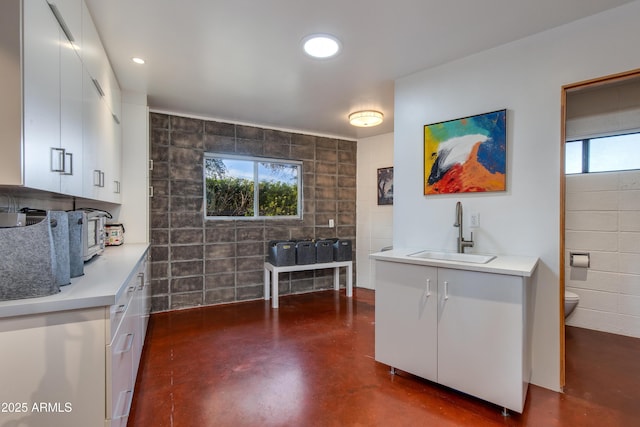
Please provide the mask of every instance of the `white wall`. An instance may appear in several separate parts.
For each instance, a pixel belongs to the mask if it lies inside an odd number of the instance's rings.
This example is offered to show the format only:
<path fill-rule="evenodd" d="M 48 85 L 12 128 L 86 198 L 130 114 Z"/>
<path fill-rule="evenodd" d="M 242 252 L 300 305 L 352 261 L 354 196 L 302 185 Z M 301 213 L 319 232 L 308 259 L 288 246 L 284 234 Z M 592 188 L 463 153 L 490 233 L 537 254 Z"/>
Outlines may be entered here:
<path fill-rule="evenodd" d="M 123 146 L 122 171 L 122 204 L 120 209 L 118 221 L 122 222 L 125 227 L 125 243 L 149 243 L 149 200 L 148 196 L 149 188 L 149 131 L 148 126 L 149 114 L 146 95 L 130 92 L 123 92 L 122 108 Z"/>
<path fill-rule="evenodd" d="M 369 254 L 380 251 L 383 247 L 392 245 L 393 215 L 393 207 L 389 205 L 377 205 L 377 168 L 393 167 L 393 132 L 377 136 L 358 140 L 357 149 L 357 204 L 356 208 L 357 220 L 356 259 L 357 271 L 356 286 L 365 288 L 374 289 L 373 272 L 373 263 L 369 258 Z"/>
<path fill-rule="evenodd" d="M 474 230 L 476 245 L 473 251 L 538 256 L 541 261 L 533 281 L 535 298 L 532 383 L 555 390 L 560 390 L 559 281 L 560 137 L 561 89 L 563 85 L 624 71 L 640 67 L 640 61 L 635 53 L 640 33 L 640 0 L 570 24 L 447 64 L 426 70 L 396 81 L 394 157 L 395 163 L 394 246 L 455 250 L 456 229 L 452 227 L 456 200 L 462 201 L 465 211 L 466 236 L 468 236 L 468 213 L 481 213 L 481 228 Z M 422 196 L 423 152 L 423 125 L 496 110 L 507 108 L 507 191 L 498 193 L 427 196 Z"/>
<path fill-rule="evenodd" d="M 566 289 L 580 295 L 579 307 L 567 318 L 567 324 L 592 329 L 636 337 L 640 337 L 640 171 L 627 171 L 623 172 L 585 174 L 567 176 L 566 214 Z M 569 253 L 573 252 L 589 252 L 591 256 L 590 269 L 569 267 Z"/>

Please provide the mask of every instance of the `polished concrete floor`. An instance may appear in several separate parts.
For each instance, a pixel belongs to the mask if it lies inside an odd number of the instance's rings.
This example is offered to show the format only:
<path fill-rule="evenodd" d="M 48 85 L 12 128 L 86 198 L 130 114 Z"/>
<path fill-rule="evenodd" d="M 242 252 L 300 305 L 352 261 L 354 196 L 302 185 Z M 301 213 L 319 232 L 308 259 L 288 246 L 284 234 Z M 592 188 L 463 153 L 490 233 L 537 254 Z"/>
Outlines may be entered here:
<path fill-rule="evenodd" d="M 374 292 L 356 288 L 353 299 L 347 299 L 343 292 L 328 291 L 281 297 L 279 310 L 272 310 L 268 302 L 257 301 L 155 314 L 151 318 L 128 426 L 235 426 L 598 426 L 640 426 L 640 340 L 575 328 L 567 328 L 567 386 L 563 394 L 530 385 L 524 413 L 503 417 L 499 407 L 403 373 L 391 376 L 388 367 L 374 361 Z"/>

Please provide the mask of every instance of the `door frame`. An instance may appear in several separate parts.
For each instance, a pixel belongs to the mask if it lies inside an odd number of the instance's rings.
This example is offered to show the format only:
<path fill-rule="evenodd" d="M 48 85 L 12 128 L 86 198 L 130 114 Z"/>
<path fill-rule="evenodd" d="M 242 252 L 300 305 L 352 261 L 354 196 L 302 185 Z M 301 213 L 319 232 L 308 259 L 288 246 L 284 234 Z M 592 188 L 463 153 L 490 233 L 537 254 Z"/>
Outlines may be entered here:
<path fill-rule="evenodd" d="M 559 274 L 560 284 L 559 288 L 560 296 L 559 300 L 560 326 L 560 385 L 562 389 L 566 383 L 565 374 L 565 332 L 564 309 L 565 273 L 565 207 L 566 190 L 565 167 L 566 112 L 566 102 L 567 94 L 576 91 L 587 88 L 592 88 L 605 85 L 612 83 L 617 83 L 636 78 L 640 78 L 640 69 L 635 69 L 624 72 L 605 76 L 570 84 L 563 85 L 561 89 L 561 130 L 560 153 L 560 227 Z"/>

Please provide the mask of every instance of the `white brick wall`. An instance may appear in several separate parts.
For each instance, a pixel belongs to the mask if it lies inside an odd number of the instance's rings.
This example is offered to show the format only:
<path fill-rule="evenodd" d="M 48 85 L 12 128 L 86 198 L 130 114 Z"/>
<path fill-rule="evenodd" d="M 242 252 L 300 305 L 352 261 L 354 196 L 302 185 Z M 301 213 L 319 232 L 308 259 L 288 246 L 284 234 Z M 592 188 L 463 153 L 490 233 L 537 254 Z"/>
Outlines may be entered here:
<path fill-rule="evenodd" d="M 566 250 L 566 289 L 580 295 L 579 306 L 567 320 L 567 324 L 592 329 L 631 336 L 640 337 L 640 171 L 567 175 L 565 240 Z M 569 267 L 569 252 L 590 252 L 592 264 L 588 270 Z"/>

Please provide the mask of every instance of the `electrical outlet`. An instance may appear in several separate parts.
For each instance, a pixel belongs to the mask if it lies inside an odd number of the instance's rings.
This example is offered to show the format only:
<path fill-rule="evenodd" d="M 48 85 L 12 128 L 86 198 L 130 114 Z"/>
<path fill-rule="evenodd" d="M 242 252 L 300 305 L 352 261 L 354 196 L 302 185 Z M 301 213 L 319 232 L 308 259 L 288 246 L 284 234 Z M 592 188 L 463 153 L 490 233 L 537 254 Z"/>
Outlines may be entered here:
<path fill-rule="evenodd" d="M 479 227 L 480 225 L 480 217 L 479 213 L 472 213 L 470 217 L 470 227 L 475 228 Z"/>
<path fill-rule="evenodd" d="M 329 219 L 329 226 L 330 228 L 334 228 L 335 225 L 334 220 L 335 219 Z"/>

